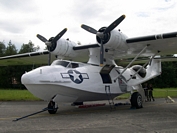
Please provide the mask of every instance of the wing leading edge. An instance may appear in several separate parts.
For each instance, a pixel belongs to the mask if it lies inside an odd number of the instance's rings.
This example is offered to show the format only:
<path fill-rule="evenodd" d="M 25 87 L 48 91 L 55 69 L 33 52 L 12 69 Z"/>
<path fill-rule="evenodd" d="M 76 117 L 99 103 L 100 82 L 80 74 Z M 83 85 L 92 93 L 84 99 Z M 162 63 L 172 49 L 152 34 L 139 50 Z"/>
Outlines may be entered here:
<path fill-rule="evenodd" d="M 48 57 L 49 53 L 46 49 L 46 51 L 37 52 L 33 52 L 21 54 L 14 55 L 2 57 L 0 57 L 0 66 L 16 65 L 22 65 L 37 64 L 46 64 L 44 65 L 48 64 Z M 53 61 L 56 57 L 53 55 L 51 55 L 51 61 Z"/>

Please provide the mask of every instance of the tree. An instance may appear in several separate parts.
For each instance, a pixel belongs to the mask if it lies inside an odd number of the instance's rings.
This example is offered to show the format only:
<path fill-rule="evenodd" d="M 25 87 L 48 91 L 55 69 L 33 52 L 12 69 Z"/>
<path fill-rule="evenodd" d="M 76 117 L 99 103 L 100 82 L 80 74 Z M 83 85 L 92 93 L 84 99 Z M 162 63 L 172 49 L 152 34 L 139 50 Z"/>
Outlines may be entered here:
<path fill-rule="evenodd" d="M 15 45 L 13 44 L 12 44 L 11 40 L 10 40 L 7 47 L 6 46 L 5 54 L 6 56 L 11 55 L 17 54 L 17 50 Z"/>
<path fill-rule="evenodd" d="M 5 54 L 5 50 L 6 48 L 4 43 L 2 42 L 0 42 L 0 57 L 4 55 Z"/>
<path fill-rule="evenodd" d="M 154 84 L 153 85 L 154 87 L 159 88 L 175 87 L 177 86 L 177 70 L 176 65 L 177 67 L 177 62 L 162 62 L 162 74 L 159 76 L 147 82 Z"/>
<path fill-rule="evenodd" d="M 35 52 L 39 50 L 41 48 L 39 46 L 35 47 L 34 46 L 34 45 L 30 40 L 28 44 L 24 44 L 22 45 L 20 50 L 19 53 L 19 54 L 24 53 L 31 52 Z"/>
<path fill-rule="evenodd" d="M 0 88 L 16 88 L 20 89 L 19 88 L 23 89 L 25 88 L 21 83 L 21 78 L 22 74 L 23 74 L 27 71 L 33 70 L 32 69 L 32 65 L 21 65 L 17 66 L 0 66 Z M 16 83 L 14 84 L 13 80 L 15 79 Z M 38 65 L 37 67 L 39 67 Z"/>

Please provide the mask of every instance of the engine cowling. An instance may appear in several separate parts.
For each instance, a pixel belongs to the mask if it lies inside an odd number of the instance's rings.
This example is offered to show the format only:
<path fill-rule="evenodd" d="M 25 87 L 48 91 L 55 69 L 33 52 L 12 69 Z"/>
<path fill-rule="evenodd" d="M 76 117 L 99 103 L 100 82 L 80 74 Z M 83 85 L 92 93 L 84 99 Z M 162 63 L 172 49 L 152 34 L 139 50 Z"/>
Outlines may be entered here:
<path fill-rule="evenodd" d="M 67 39 L 66 40 L 61 38 L 62 39 L 60 39 L 55 43 L 52 44 L 52 46 L 48 47 L 48 49 L 52 54 L 57 56 L 58 58 L 65 59 L 70 59 L 68 60 L 72 59 L 72 60 L 84 62 L 88 60 L 89 51 L 87 49 L 85 50 L 76 50 L 78 51 L 73 50 L 73 47 L 77 46 L 78 44 Z"/>
<path fill-rule="evenodd" d="M 70 40 L 61 39 L 59 40 L 50 47 L 48 47 L 48 49 L 52 54 L 57 55 L 62 57 L 66 57 L 75 56 L 75 50 L 74 52 L 73 47 L 77 45 L 76 43 L 70 41 Z"/>
<path fill-rule="evenodd" d="M 105 39 L 104 37 L 103 43 L 104 47 L 108 49 L 128 49 L 128 47 L 126 43 L 126 40 L 127 36 L 126 36 L 118 30 L 112 30 L 112 31 L 106 34 L 105 35 Z M 96 39 L 99 44 L 101 44 L 101 40 L 98 35 L 97 37 L 96 35 Z M 105 32 L 103 31 L 107 28 L 106 27 L 102 27 L 102 28 L 97 31 L 100 32 Z"/>

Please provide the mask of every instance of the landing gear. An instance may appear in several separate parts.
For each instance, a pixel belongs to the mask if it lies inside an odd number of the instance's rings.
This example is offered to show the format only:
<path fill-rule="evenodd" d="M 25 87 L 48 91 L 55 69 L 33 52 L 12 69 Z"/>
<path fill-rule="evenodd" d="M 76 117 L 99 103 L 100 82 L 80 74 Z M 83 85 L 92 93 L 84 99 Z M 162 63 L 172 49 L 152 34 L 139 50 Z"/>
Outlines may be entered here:
<path fill-rule="evenodd" d="M 131 97 L 130 101 L 132 106 L 132 108 L 137 108 L 138 109 L 144 107 L 142 106 L 143 102 L 142 97 L 140 93 L 136 92 L 134 92 Z"/>
<path fill-rule="evenodd" d="M 52 101 L 50 101 L 48 105 L 48 112 L 51 114 L 55 114 L 56 113 L 58 108 L 56 103 Z"/>

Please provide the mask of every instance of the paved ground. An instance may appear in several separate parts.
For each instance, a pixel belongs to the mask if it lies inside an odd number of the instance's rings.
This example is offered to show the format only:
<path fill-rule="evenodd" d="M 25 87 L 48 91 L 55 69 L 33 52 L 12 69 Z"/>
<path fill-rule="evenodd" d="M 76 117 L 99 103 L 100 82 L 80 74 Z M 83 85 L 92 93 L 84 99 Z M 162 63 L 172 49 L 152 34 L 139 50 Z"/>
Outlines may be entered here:
<path fill-rule="evenodd" d="M 72 133 L 85 133 L 89 132 L 90 133 L 94 132 L 109 133 L 115 132 L 126 133 L 169 133 L 173 133 L 177 132 L 177 103 L 166 103 L 164 99 L 156 99 L 156 102 L 148 102 L 144 103 L 144 108 L 140 109 L 130 109 L 130 105 L 121 105 L 116 107 L 117 110 L 111 111 L 108 105 L 103 107 L 99 107 L 80 109 L 75 107 L 67 106 L 61 106 L 56 115 L 49 115 L 47 111 L 40 114 L 15 122 L 11 121 L 17 118 L 40 110 L 46 106 L 47 102 L 0 102 L 0 133 L 49 133 L 69 132 Z M 119 100 L 115 102 L 120 102 Z"/>

